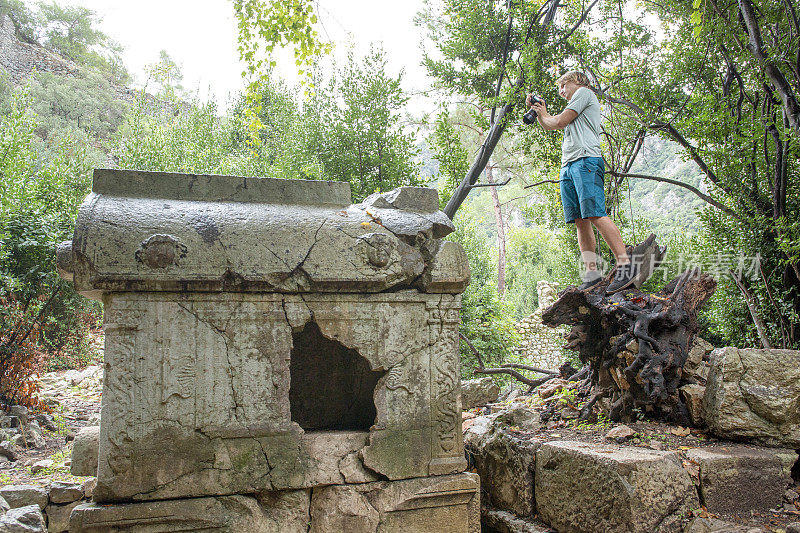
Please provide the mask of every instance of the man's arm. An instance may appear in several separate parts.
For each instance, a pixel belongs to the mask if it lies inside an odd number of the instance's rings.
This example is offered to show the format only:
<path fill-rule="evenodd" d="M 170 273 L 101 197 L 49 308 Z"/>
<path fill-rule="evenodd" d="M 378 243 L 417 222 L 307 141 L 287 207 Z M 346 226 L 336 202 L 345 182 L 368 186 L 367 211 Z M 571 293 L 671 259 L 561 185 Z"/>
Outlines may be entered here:
<path fill-rule="evenodd" d="M 571 109 L 566 109 L 561 113 L 555 116 L 548 113 L 545 104 L 535 103 L 533 107 L 537 114 L 537 120 L 544 130 L 548 130 L 563 129 L 577 117 L 578 113 Z"/>

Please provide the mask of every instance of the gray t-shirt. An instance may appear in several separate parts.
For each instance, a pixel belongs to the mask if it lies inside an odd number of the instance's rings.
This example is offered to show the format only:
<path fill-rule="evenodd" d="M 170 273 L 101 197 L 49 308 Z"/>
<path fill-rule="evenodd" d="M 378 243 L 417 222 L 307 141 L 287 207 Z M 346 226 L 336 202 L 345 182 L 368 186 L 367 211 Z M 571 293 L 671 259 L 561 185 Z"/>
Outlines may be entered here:
<path fill-rule="evenodd" d="M 601 109 L 598 99 L 592 90 L 586 87 L 580 87 L 575 91 L 566 108 L 575 111 L 579 115 L 565 127 L 562 148 L 562 166 L 583 157 L 601 157 L 600 142 Z"/>

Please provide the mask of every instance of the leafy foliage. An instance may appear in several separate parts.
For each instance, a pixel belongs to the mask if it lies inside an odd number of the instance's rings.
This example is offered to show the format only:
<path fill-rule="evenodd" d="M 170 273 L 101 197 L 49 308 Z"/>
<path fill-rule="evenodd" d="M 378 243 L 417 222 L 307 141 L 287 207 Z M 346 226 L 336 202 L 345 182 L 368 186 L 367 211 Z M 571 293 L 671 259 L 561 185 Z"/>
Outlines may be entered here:
<path fill-rule="evenodd" d="M 269 82 L 271 70 L 277 65 L 274 56 L 276 48 L 292 46 L 296 65 L 301 75 L 310 75 L 310 68 L 319 57 L 329 52 L 332 46 L 322 41 L 314 26 L 318 23 L 313 0 L 234 0 L 233 4 L 238 26 L 239 53 L 240 59 L 247 66 L 242 76 L 249 80 L 245 95 L 246 105 L 243 109 L 249 134 L 248 140 L 256 146 L 259 141 L 259 132 L 264 126 L 260 119 L 262 112 L 259 96 Z"/>
<path fill-rule="evenodd" d="M 327 89 L 312 100 L 301 111 L 295 101 L 295 96 L 283 83 L 272 81 L 261 85 L 261 93 L 256 96 L 261 126 L 257 134 L 257 142 L 253 144 L 247 115 L 248 103 L 245 96 L 236 102 L 230 115 L 220 117 L 215 104 L 195 102 L 191 105 L 181 105 L 174 95 L 163 93 L 174 104 L 157 114 L 150 113 L 144 93 L 129 114 L 116 140 L 113 153 L 119 167 L 148 170 L 250 175 L 269 177 L 319 179 L 350 182 L 355 202 L 374 192 L 420 183 L 413 157 L 412 137 L 403 132 L 398 112 L 405 100 L 400 87 L 400 76 L 393 78 L 386 74 L 383 51 L 374 50 L 360 62 L 351 55 L 347 66 L 337 70 L 327 82 Z"/>
<path fill-rule="evenodd" d="M 434 128 L 429 138 L 429 144 L 434 148 L 439 164 L 438 172 L 440 176 L 444 178 L 444 182 L 439 184 L 440 207 L 444 208 L 456 188 L 469 168 L 468 154 L 446 112 L 441 112 L 436 119 Z"/>
<path fill-rule="evenodd" d="M 517 345 L 519 340 L 510 306 L 498 297 L 497 290 L 495 262 L 492 249 L 482 236 L 479 226 L 479 219 L 467 216 L 465 208 L 459 215 L 455 225 L 457 230 L 446 239 L 462 244 L 469 259 L 471 274 L 470 283 L 462 297 L 462 306 L 460 332 L 469 339 L 484 359 L 485 364 L 490 366 L 514 360 L 513 348 Z M 461 348 L 461 372 L 463 376 L 471 375 L 473 369 L 477 364 L 477 359 L 463 342 Z"/>
<path fill-rule="evenodd" d="M 51 144 L 42 143 L 35 134 L 38 122 L 31 108 L 29 95 L 23 90 L 10 90 L 6 85 L 0 93 L 5 96 L 0 105 L 0 153 L 6 155 L 0 161 L 0 302 L 0 402 L 34 404 L 31 376 L 42 368 L 49 353 L 75 342 L 83 342 L 77 329 L 71 342 L 64 338 L 64 326 L 75 313 L 87 312 L 94 307 L 74 293 L 56 274 L 53 253 L 56 244 L 71 236 L 73 223 L 79 203 L 88 191 L 89 168 L 81 143 L 65 137 Z"/>
<path fill-rule="evenodd" d="M 304 115 L 307 157 L 320 161 L 323 178 L 350 182 L 354 201 L 359 201 L 373 192 L 385 191 L 403 185 L 419 185 L 420 181 L 413 159 L 416 152 L 411 135 L 404 133 L 400 112 L 407 100 L 401 89 L 402 73 L 394 77 L 387 75 L 385 53 L 381 48 L 374 48 L 359 62 L 350 49 L 344 66 L 338 67 L 320 90 L 306 104 Z"/>

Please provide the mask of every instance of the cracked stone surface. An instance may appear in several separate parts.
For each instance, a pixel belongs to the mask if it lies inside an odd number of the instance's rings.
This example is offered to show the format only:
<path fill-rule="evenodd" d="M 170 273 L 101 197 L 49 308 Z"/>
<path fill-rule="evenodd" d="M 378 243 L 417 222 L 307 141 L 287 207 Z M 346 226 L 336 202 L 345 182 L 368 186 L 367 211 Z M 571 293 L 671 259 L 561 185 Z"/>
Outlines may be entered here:
<path fill-rule="evenodd" d="M 149 533 L 155 531 L 211 531 L 223 533 L 303 533 L 307 531 L 309 500 L 307 491 L 290 491 L 280 494 L 256 498 L 242 495 L 171 500 L 166 501 L 109 505 L 83 504 L 75 508 L 70 517 L 69 530 L 84 533 L 104 533 L 110 531 L 129 533 Z"/>
<path fill-rule="evenodd" d="M 98 464 L 98 447 L 100 430 L 99 426 L 87 426 L 80 429 L 76 435 L 73 445 L 73 449 L 70 468 L 72 475 L 79 476 L 96 476 Z"/>
<path fill-rule="evenodd" d="M 438 210 L 438 195 L 434 189 L 405 187 L 375 196 L 361 204 L 351 205 L 348 183 L 96 169 L 93 190 L 80 208 L 73 243 L 63 243 L 58 250 L 58 267 L 63 276 L 72 279 L 77 291 L 97 299 L 102 292 L 190 290 L 208 292 L 380 292 L 415 287 L 427 293 L 461 293 L 469 281 L 469 269 L 463 249 L 456 242 L 440 246 L 439 239 L 454 230 L 448 217 Z"/>
<path fill-rule="evenodd" d="M 147 500 L 307 488 L 322 485 L 451 474 L 465 470 L 460 419 L 458 363 L 458 295 L 423 295 L 412 290 L 380 295 L 323 295 L 156 293 L 112 293 L 105 296 L 106 372 L 102 404 L 96 501 Z M 362 431 L 304 431 L 293 419 L 292 409 L 301 408 L 290 400 L 290 358 L 294 337 L 312 321 L 324 337 L 363 357 L 371 370 L 382 372 L 372 394 L 375 409 L 374 422 Z"/>
<path fill-rule="evenodd" d="M 38 506 L 34 505 L 25 506 L 11 509 L 0 517 L 0 531 L 4 531 L 16 533 L 44 533 L 46 525 L 44 517 Z"/>
<path fill-rule="evenodd" d="M 479 480 L 477 475 L 468 473 L 397 481 L 349 485 L 335 485 L 312 490 L 311 502 L 311 522 L 310 533 L 325 533 L 337 531 L 352 533 L 402 532 L 429 533 L 480 533 L 480 507 L 478 489 Z"/>
<path fill-rule="evenodd" d="M 480 518 L 478 476 L 469 472 L 454 475 L 343 485 L 330 485 L 314 489 L 261 492 L 254 497 L 241 495 L 231 496 L 191 498 L 136 503 L 84 504 L 77 506 L 70 518 L 70 531 L 85 533 L 104 533 L 108 531 L 131 533 L 148 533 L 154 531 L 217 531 L 223 533 L 327 533 L 336 532 L 359 533 L 480 533 Z"/>
<path fill-rule="evenodd" d="M 542 444 L 536 455 L 535 482 L 536 507 L 540 518 L 560 532 L 610 533 L 614 532 L 647 533 L 680 532 L 682 528 L 681 520 L 701 505 L 695 487 L 689 475 L 682 466 L 680 456 L 675 452 L 661 452 L 637 448 L 566 441 Z"/>
<path fill-rule="evenodd" d="M 524 421 L 524 414 L 520 413 L 516 416 L 506 417 L 496 414 L 480 417 L 465 432 L 465 447 L 472 457 L 476 472 L 480 475 L 482 482 L 481 488 L 488 498 L 486 504 L 502 509 L 510 511 L 519 516 L 532 516 L 536 509 L 534 499 L 534 483 L 536 460 L 536 454 L 542 443 L 538 441 L 519 437 L 508 431 L 508 427 Z"/>
<path fill-rule="evenodd" d="M 710 369 L 703 403 L 706 422 L 713 433 L 720 437 L 733 440 L 745 440 L 771 447 L 800 448 L 800 351 L 775 349 L 741 349 L 733 347 L 726 347 L 713 351 L 710 357 Z"/>
<path fill-rule="evenodd" d="M 105 368 L 99 433 L 86 432 L 83 449 L 76 443 L 74 471 L 98 474 L 92 505 L 78 505 L 70 516 L 70 531 L 309 531 L 479 531 L 478 476 L 467 474 L 461 429 L 458 332 L 460 297 L 469 280 L 469 266 L 461 245 L 439 240 L 455 228 L 439 208 L 436 190 L 405 186 L 352 205 L 347 183 L 96 169 L 93 190 L 80 208 L 73 241 L 58 246 L 58 270 L 83 294 L 104 302 Z"/>

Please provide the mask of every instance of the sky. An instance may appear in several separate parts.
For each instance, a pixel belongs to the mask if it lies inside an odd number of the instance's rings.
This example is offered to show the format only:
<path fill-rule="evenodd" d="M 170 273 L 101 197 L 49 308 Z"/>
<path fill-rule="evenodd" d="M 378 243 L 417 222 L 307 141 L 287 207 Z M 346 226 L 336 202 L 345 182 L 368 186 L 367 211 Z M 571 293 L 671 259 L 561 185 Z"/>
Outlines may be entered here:
<path fill-rule="evenodd" d="M 243 88 L 241 73 L 244 66 L 238 61 L 236 24 L 231 0 L 60 0 L 61 5 L 79 5 L 91 9 L 101 17 L 100 29 L 123 46 L 123 61 L 140 86 L 146 79 L 144 67 L 158 60 L 160 50 L 164 49 L 182 69 L 184 88 L 199 92 L 200 98 L 206 100 L 210 93 L 224 109 L 229 95 Z M 344 55 L 349 40 L 353 42 L 359 56 L 368 49 L 371 42 L 382 43 L 387 53 L 389 74 L 394 75 L 402 68 L 405 72 L 404 87 L 408 92 L 426 89 L 430 83 L 420 63 L 422 34 L 413 23 L 413 18 L 422 6 L 422 0 L 384 2 L 353 0 L 318 0 L 322 36 L 335 44 L 336 58 Z M 278 73 L 292 85 L 298 80 L 289 50 L 279 56 Z"/>

